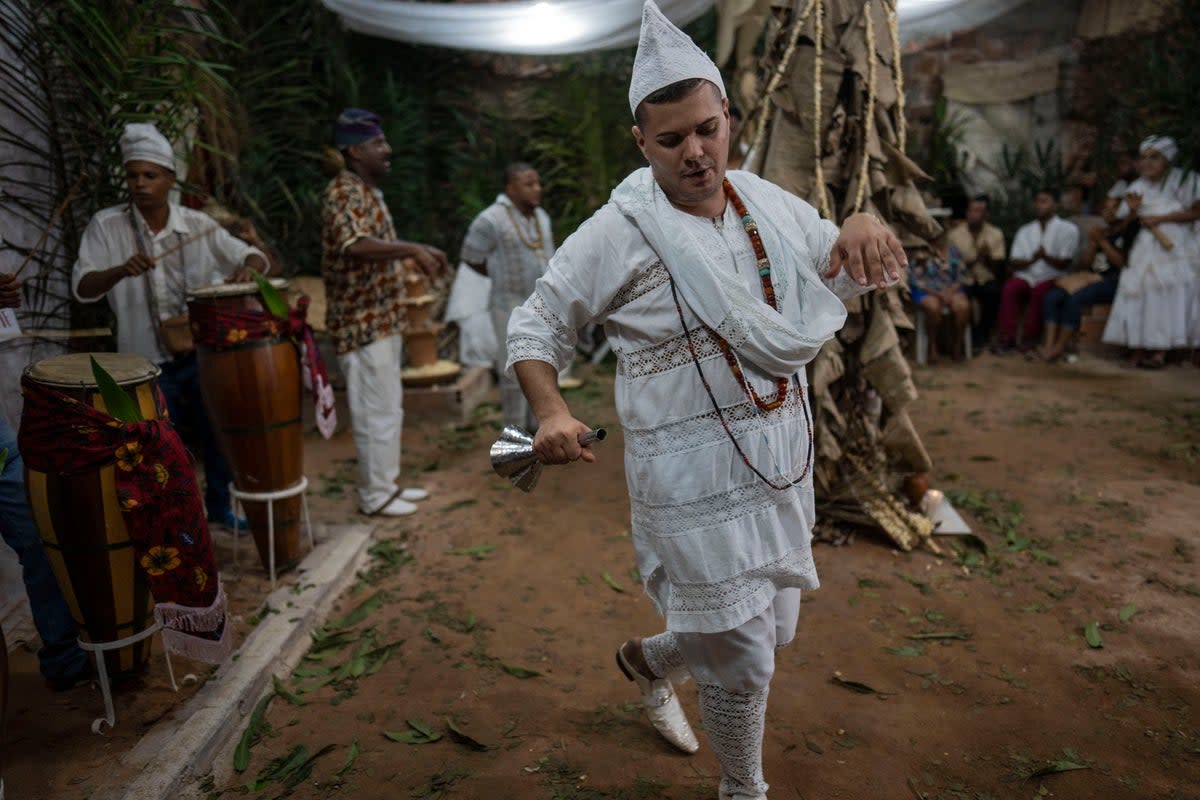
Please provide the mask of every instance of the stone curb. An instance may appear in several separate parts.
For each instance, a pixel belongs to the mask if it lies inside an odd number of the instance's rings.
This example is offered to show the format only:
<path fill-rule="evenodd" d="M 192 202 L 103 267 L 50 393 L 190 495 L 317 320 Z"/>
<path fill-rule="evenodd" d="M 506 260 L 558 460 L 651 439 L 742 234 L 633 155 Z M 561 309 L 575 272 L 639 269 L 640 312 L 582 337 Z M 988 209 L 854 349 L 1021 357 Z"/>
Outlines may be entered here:
<path fill-rule="evenodd" d="M 188 702 L 153 728 L 121 760 L 126 765 L 138 768 L 137 778 L 108 794 L 114 800 L 178 800 L 189 793 L 187 783 L 209 773 L 219 752 L 239 733 L 256 703 L 271 685 L 272 674 L 287 675 L 310 646 L 309 632 L 323 621 L 335 601 L 351 583 L 366 559 L 374 528 L 368 524 L 318 526 L 318 545 L 301 563 L 302 578 L 296 585 L 277 588 L 266 600 L 278 613 L 268 613 L 233 655 Z"/>

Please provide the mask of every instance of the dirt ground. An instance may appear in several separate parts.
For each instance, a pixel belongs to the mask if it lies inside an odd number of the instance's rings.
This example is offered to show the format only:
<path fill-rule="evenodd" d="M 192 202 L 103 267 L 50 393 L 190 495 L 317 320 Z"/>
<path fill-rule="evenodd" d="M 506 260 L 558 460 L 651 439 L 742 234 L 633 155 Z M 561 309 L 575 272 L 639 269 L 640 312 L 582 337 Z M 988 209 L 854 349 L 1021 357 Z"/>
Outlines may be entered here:
<path fill-rule="evenodd" d="M 981 800 L 988 798 L 1200 798 L 1200 574 L 1195 563 L 1200 514 L 1200 371 L 1189 367 L 1146 373 L 1091 359 L 1063 368 L 984 356 L 971 363 L 919 369 L 920 398 L 912 414 L 937 465 L 935 479 L 974 526 L 986 554 L 962 539 L 940 538 L 950 556 L 897 552 L 885 539 L 860 534 L 850 547 L 816 546 L 822 589 L 806 595 L 796 644 L 781 652 L 768 713 L 764 763 L 773 798 Z M 569 398 L 581 419 L 611 430 L 597 464 L 548 469 L 534 494 L 522 494 L 491 473 L 485 452 L 495 434 L 495 407 L 482 407 L 471 425 L 438 428 L 407 419 L 405 464 L 434 495 L 410 521 L 381 525 L 371 567 L 344 598 L 310 653 L 266 708 L 243 773 L 225 763 L 192 790 L 197 798 L 602 798 L 716 798 L 717 764 L 706 744 L 692 757 L 672 751 L 643 720 L 635 691 L 613 666 L 613 649 L 627 636 L 659 631 L 659 620 L 635 579 L 619 434 L 610 400 L 611 375 L 602 368 Z M 82 798 L 95 788 L 90 778 L 175 703 L 156 666 L 141 687 L 118 697 L 129 718 L 103 739 L 85 731 L 100 699 L 86 690 L 50 696 L 25 664 L 14 679 L 7 762 L 8 790 L 13 798 Z M 327 445 L 311 439 L 307 458 L 316 514 L 332 522 L 352 517 L 352 445 L 344 432 Z M 245 569 L 230 579 L 244 636 L 263 579 Z M 680 690 L 694 724 L 698 722 L 694 685 Z"/>

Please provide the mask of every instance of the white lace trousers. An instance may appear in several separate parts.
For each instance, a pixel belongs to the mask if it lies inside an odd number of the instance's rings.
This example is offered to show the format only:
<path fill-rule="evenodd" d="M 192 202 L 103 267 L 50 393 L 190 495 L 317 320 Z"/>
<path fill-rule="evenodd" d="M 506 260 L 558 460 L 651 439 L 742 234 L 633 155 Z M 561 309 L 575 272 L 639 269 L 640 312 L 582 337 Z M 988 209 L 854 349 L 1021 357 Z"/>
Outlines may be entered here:
<path fill-rule="evenodd" d="M 402 336 L 395 335 L 339 356 L 338 363 L 345 379 L 352 429 L 358 457 L 360 476 L 358 490 L 360 507 L 367 511 L 378 509 L 394 494 L 400 469 L 401 434 L 403 418 L 401 374 Z"/>
<path fill-rule="evenodd" d="M 503 421 L 505 425 L 514 425 L 528 432 L 532 432 L 537 425 L 529 404 L 514 374 L 506 373 L 507 353 L 506 341 L 508 324 L 515 306 L 508 303 L 502 303 L 491 308 L 490 313 L 497 343 L 496 358 L 496 369 L 499 380 Z"/>
<path fill-rule="evenodd" d="M 713 634 L 667 632 L 642 640 L 643 652 L 648 665 L 657 677 L 677 676 L 685 670 L 698 682 L 701 717 L 722 771 L 720 798 L 765 798 L 768 786 L 762 778 L 762 744 L 769 685 L 774 669 L 776 649 L 789 643 L 794 636 L 799 614 L 801 593 L 799 589 L 784 589 L 777 593 L 771 605 L 762 613 L 732 630 Z"/>

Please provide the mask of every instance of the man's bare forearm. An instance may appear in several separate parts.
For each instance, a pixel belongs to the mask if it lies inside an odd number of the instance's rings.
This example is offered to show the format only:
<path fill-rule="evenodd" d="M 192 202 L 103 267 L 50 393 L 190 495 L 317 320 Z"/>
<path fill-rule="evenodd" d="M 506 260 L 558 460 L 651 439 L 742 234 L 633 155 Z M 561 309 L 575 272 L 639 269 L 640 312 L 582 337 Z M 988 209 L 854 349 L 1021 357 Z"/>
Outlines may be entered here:
<path fill-rule="evenodd" d="M 524 360 L 514 363 L 514 371 L 536 417 L 541 422 L 560 414 L 570 414 L 569 409 L 558 387 L 558 372 L 550 363 L 537 360 Z"/>
<path fill-rule="evenodd" d="M 77 292 L 80 297 L 87 299 L 92 299 L 102 297 L 118 283 L 123 279 L 129 276 L 124 266 L 118 266 L 107 269 L 89 272 L 82 276 L 77 287 Z"/>
<path fill-rule="evenodd" d="M 371 261 L 383 261 L 401 258 L 411 254 L 412 245 L 406 242 L 385 240 L 377 237 L 364 237 L 357 240 L 346 248 L 346 252 L 354 258 Z"/>

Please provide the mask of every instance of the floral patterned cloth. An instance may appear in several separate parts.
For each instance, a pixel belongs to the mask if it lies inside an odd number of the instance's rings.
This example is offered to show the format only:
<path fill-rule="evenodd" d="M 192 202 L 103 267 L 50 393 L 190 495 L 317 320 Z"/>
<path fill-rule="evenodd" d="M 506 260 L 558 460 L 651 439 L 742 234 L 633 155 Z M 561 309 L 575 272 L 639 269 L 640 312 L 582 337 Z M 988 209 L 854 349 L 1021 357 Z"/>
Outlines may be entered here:
<path fill-rule="evenodd" d="M 333 433 L 337 422 L 333 390 L 329 383 L 327 371 L 315 342 L 313 331 L 306 319 L 310 298 L 303 294 L 284 321 L 264 311 L 221 309 L 210 303 L 189 302 L 188 312 L 194 339 L 197 345 L 217 350 L 227 349 L 248 341 L 257 341 L 287 335 L 301 347 L 302 375 L 304 387 L 313 393 L 316 427 L 327 440 Z"/>
<path fill-rule="evenodd" d="M 392 241 L 396 239 L 394 223 L 380 191 L 367 186 L 361 178 L 351 171 L 343 170 L 326 187 L 322 201 L 322 272 L 327 292 L 326 325 L 336 344 L 336 351 L 339 356 L 401 332 L 405 315 L 403 283 L 404 268 L 399 260 L 371 261 L 355 258 L 346 249 L 362 238 L 371 237 Z"/>
<path fill-rule="evenodd" d="M 116 491 L 135 554 L 156 602 L 155 619 L 163 626 L 164 646 L 171 652 L 218 664 L 229 654 L 231 643 L 225 595 L 218 576 L 203 505 L 188 454 L 168 418 L 126 423 L 26 377 L 21 380 L 25 403 L 18 444 L 28 467 L 47 474 L 72 475 L 116 463 Z"/>

